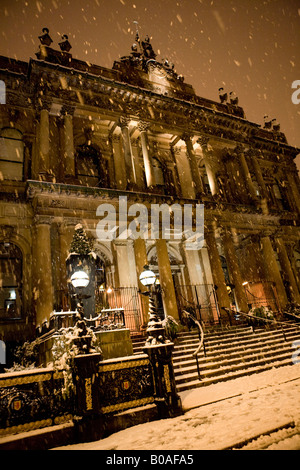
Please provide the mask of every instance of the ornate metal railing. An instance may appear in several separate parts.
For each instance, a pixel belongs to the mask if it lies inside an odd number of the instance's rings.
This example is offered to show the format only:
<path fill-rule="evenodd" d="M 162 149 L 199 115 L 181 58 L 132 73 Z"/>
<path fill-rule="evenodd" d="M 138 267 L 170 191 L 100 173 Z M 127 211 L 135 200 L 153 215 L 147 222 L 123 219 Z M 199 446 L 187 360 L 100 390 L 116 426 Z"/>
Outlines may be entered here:
<path fill-rule="evenodd" d="M 113 309 L 103 309 L 97 317 L 89 318 L 84 318 L 88 326 L 95 330 L 108 329 L 115 329 L 125 327 L 125 317 L 123 308 L 117 308 Z M 62 311 L 60 312 L 53 312 L 50 316 L 49 320 L 44 322 L 37 330 L 37 336 L 49 335 L 60 330 L 60 329 L 74 327 L 78 319 L 78 311 Z"/>
<path fill-rule="evenodd" d="M 123 308 L 117 308 L 113 309 L 103 309 L 98 316 L 90 319 L 84 318 L 88 326 L 96 330 L 102 330 L 122 328 L 125 327 L 125 317 Z"/>
<path fill-rule="evenodd" d="M 70 393 L 67 397 L 63 395 L 62 390 L 64 387 L 64 375 L 63 371 L 57 371 L 51 368 L 43 368 L 30 371 L 22 371 L 0 374 L 0 437 L 5 435 L 18 433 L 41 428 L 69 421 L 72 417 L 74 412 L 74 398 Z"/>

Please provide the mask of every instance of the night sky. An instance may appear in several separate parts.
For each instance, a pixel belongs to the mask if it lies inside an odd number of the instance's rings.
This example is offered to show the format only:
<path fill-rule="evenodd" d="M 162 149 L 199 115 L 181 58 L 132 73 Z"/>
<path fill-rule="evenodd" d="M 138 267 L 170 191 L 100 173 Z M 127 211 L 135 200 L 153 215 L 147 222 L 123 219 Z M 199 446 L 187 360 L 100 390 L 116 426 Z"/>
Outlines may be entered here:
<path fill-rule="evenodd" d="M 228 92 L 235 91 L 248 119 L 261 125 L 265 114 L 277 119 L 290 144 L 300 148 L 300 106 L 292 103 L 292 82 L 300 79 L 299 53 L 300 49 L 300 0 L 109 0 L 0 0 L 0 19 L 1 25 L 0 54 L 24 60 L 34 57 L 39 45 L 38 37 L 44 27 L 48 27 L 53 40 L 52 47 L 57 48 L 63 34 L 68 34 L 72 47 L 71 51 L 74 57 L 99 65 L 111 68 L 115 59 L 129 54 L 135 37 L 134 19 L 138 21 L 142 40 L 148 34 L 152 39 L 153 48 L 158 54 L 158 59 L 167 58 L 174 63 L 176 72 L 184 75 L 186 82 L 192 85 L 199 96 L 218 101 L 218 87 L 223 86 Z M 300 155 L 297 160 L 300 169 Z"/>

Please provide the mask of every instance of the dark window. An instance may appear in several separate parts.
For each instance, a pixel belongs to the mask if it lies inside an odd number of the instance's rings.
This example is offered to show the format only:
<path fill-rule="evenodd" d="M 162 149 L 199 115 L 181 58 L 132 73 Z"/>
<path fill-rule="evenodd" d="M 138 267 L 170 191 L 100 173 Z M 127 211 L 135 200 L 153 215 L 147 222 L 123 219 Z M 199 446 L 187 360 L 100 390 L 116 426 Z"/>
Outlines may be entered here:
<path fill-rule="evenodd" d="M 24 144 L 22 140 L 22 134 L 17 130 L 13 128 L 3 128 L 0 133 L 0 180 L 7 180 L 22 181 L 23 179 L 24 148 Z"/>
<path fill-rule="evenodd" d="M 153 157 L 153 167 L 155 182 L 156 187 L 161 189 L 163 194 L 174 196 L 176 195 L 176 189 L 175 185 L 172 171 L 167 165 L 163 163 L 155 157 Z"/>
<path fill-rule="evenodd" d="M 22 292 L 22 254 L 20 249 L 15 245 L 11 243 L 0 243 L 0 318 L 8 319 L 21 318 Z"/>
<path fill-rule="evenodd" d="M 87 186 L 94 187 L 109 187 L 109 176 L 108 161 L 103 158 L 101 152 L 96 146 L 84 144 L 77 148 L 76 163 L 76 176 L 78 179 L 80 184 Z"/>

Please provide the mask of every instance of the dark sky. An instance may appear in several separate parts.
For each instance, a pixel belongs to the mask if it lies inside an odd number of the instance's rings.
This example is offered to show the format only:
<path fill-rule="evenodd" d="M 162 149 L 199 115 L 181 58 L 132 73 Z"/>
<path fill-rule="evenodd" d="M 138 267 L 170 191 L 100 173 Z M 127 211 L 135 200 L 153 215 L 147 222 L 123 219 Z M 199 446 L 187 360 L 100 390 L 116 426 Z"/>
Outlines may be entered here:
<path fill-rule="evenodd" d="M 34 56 L 39 44 L 38 36 L 44 26 L 48 27 L 53 40 L 52 46 L 56 48 L 62 34 L 68 34 L 74 57 L 111 68 L 114 60 L 129 53 L 135 36 L 134 20 L 138 21 L 142 39 L 148 34 L 152 39 L 152 44 L 160 59 L 167 58 L 174 63 L 176 72 L 184 75 L 185 81 L 193 86 L 197 94 L 209 99 L 218 100 L 218 89 L 221 85 L 228 91 L 235 91 L 239 98 L 239 103 L 244 109 L 248 120 L 261 124 L 265 114 L 277 119 L 290 144 L 300 148 L 300 106 L 292 103 L 292 82 L 300 79 L 299 53 L 300 49 L 300 0 L 85 0 L 0 0 L 0 19 L 1 25 L 0 54 L 24 60 Z"/>

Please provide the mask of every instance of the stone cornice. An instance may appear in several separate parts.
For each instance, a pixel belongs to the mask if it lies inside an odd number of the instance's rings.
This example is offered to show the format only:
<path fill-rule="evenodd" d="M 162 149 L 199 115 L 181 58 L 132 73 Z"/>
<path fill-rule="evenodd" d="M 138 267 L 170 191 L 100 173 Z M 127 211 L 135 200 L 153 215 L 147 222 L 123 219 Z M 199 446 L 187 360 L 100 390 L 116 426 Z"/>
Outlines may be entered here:
<path fill-rule="evenodd" d="M 79 108 L 85 108 L 94 107 L 104 109 L 106 113 L 116 114 L 116 120 L 121 114 L 147 121 L 151 124 L 163 125 L 166 130 L 176 130 L 181 133 L 187 131 L 195 135 L 204 134 L 217 138 L 233 140 L 245 144 L 251 143 L 253 147 L 291 155 L 295 158 L 300 150 L 288 145 L 282 133 L 261 129 L 259 125 L 249 121 L 242 117 L 234 114 L 234 109 L 222 104 L 191 95 L 190 100 L 165 96 L 145 88 L 122 82 L 117 80 L 118 74 L 113 78 L 56 64 L 31 59 L 28 68 L 28 78 L 30 82 L 31 98 L 33 105 L 36 101 L 36 95 L 43 86 L 43 96 L 70 104 Z M 16 101 L 18 97 L 12 93 L 8 86 L 7 96 L 8 104 L 17 105 Z M 107 75 L 114 75 L 112 70 L 103 68 Z M 62 72 L 66 83 L 61 85 L 60 76 Z M 78 91 L 83 96 L 83 102 L 78 101 Z M 11 74 L 9 70 L 4 73 Z M 99 72 L 103 69 L 99 66 Z M 150 105 L 152 112 L 148 109 Z"/>

